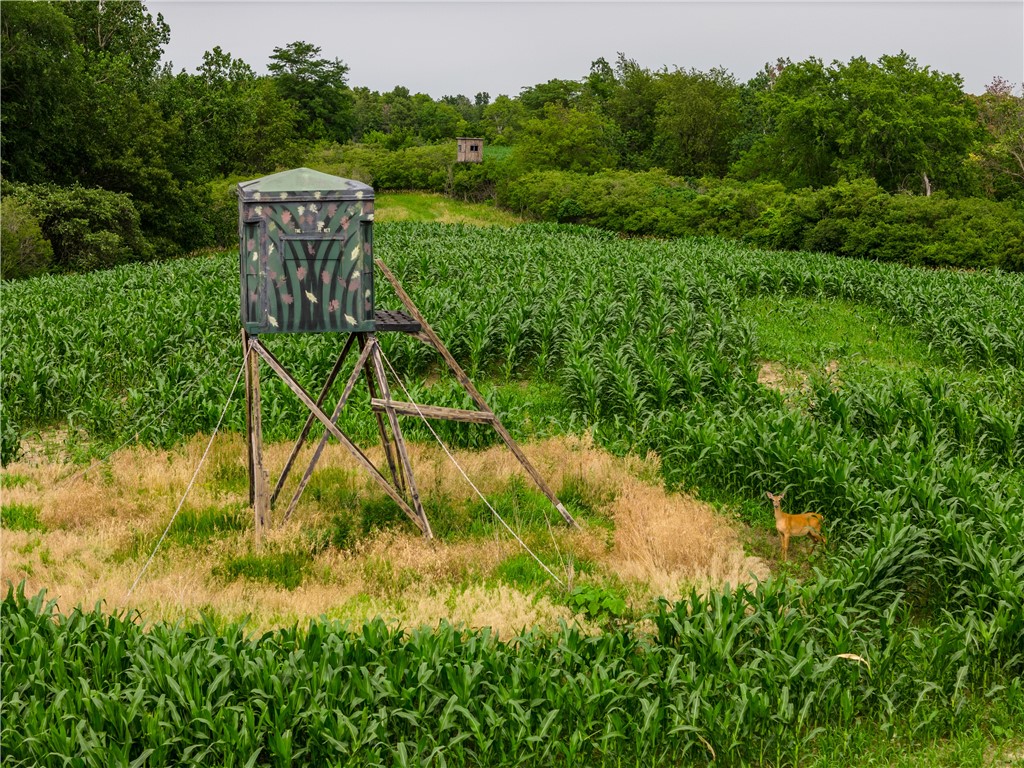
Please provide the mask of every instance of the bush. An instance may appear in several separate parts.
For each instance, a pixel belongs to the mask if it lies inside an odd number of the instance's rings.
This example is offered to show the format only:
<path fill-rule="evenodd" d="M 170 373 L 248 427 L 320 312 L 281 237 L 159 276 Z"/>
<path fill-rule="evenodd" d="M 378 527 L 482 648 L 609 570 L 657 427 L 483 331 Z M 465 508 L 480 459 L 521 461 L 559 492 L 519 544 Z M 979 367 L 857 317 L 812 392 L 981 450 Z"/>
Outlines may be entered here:
<path fill-rule="evenodd" d="M 238 246 L 238 207 L 237 184 L 242 181 L 246 181 L 253 177 L 232 176 L 228 178 L 218 180 L 210 183 L 210 193 L 212 201 L 208 210 L 207 219 L 211 234 L 212 244 L 223 247 L 233 248 Z"/>
<path fill-rule="evenodd" d="M 53 250 L 50 243 L 43 234 L 38 221 L 29 206 L 15 199 L 5 197 L 0 204 L 0 279 L 15 279 L 29 277 L 47 272 L 53 259 Z"/>
<path fill-rule="evenodd" d="M 449 173 L 455 162 L 455 146 L 437 145 L 410 147 L 391 152 L 380 152 L 374 172 L 373 186 L 378 190 L 418 189 L 439 192 L 444 191 L 449 178 Z"/>
<path fill-rule="evenodd" d="M 53 250 L 52 271 L 78 272 L 111 267 L 128 262 L 146 261 L 154 257 L 155 249 L 142 233 L 139 213 L 129 195 L 80 187 L 62 187 L 48 184 L 36 185 L 4 183 L 3 193 L 35 212 L 43 235 L 49 240 Z"/>
<path fill-rule="evenodd" d="M 950 199 L 940 194 L 930 197 L 887 193 L 870 180 L 854 180 L 817 190 L 800 190 L 785 197 L 781 204 L 764 213 L 755 227 L 749 230 L 746 239 L 774 248 L 811 250 L 858 258 L 899 262 L 915 265 L 972 268 L 998 267 L 1010 271 L 1024 270 L 1024 218 L 1014 205 L 975 198 Z"/>
<path fill-rule="evenodd" d="M 487 161 L 478 164 L 457 163 L 454 141 L 439 144 L 408 146 L 392 149 L 381 143 L 348 144 L 319 147 L 309 159 L 310 166 L 327 173 L 361 181 L 374 187 L 375 191 L 418 190 L 444 193 L 468 201 L 480 202 L 494 197 L 503 160 Z"/>
<path fill-rule="evenodd" d="M 453 197 L 469 202 L 482 202 L 495 199 L 498 182 L 507 163 L 502 160 L 490 160 L 486 159 L 481 163 L 456 163 L 452 170 L 451 187 L 445 191 Z"/>
<path fill-rule="evenodd" d="M 842 181 L 835 186 L 786 192 L 781 184 L 713 179 L 687 181 L 658 170 L 649 172 L 607 171 L 591 175 L 557 171 L 536 172 L 508 182 L 498 200 L 522 214 L 543 220 L 580 223 L 629 234 L 666 237 L 715 236 L 737 239 L 773 249 L 827 252 L 841 256 L 928 266 L 1024 270 L 1024 218 L 1018 205 L 975 198 L 950 199 L 940 194 L 929 197 L 887 193 L 871 180 Z"/>

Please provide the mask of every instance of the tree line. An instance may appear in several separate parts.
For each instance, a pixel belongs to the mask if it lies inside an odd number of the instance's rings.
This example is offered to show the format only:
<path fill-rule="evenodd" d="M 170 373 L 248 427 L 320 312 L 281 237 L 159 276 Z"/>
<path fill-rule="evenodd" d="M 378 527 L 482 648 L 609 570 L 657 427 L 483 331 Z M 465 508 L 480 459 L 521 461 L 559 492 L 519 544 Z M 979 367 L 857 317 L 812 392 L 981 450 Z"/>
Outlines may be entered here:
<path fill-rule="evenodd" d="M 76 2 L 7 3 L 0 18 L 3 110 L 0 155 L 7 221 L 19 224 L 15 233 L 4 230 L 8 243 L 46 245 L 53 251 L 38 257 L 45 268 L 64 269 L 187 252 L 219 240 L 211 181 L 235 175 L 251 176 L 306 163 L 319 154 L 344 154 L 357 145 L 395 153 L 471 134 L 510 148 L 500 168 L 477 173 L 477 190 L 491 191 L 531 173 L 664 172 L 673 177 L 777 183 L 787 190 L 818 189 L 866 178 L 888 194 L 942 195 L 1024 203 L 1024 100 L 1000 77 L 979 97 L 965 93 L 960 76 L 934 71 L 903 52 L 871 62 L 861 57 L 842 62 L 777 60 L 745 83 L 726 70 L 648 69 L 621 53 L 613 64 L 600 57 L 579 80 L 556 79 L 523 88 L 518 95 L 445 95 L 439 99 L 398 86 L 384 93 L 348 84 L 348 66 L 303 40 L 275 48 L 262 76 L 248 63 L 215 46 L 192 73 L 159 63 L 172 31 L 161 17 L 136 0 L 118 3 Z M 96 207 L 120 225 L 101 225 L 110 236 L 97 236 Z M 109 213 L 127 205 L 137 211 L 137 219 Z M 143 233 L 147 247 L 126 248 Z M 96 189 L 110 194 L 98 205 Z M 75 255 L 88 244 L 89 258 Z"/>

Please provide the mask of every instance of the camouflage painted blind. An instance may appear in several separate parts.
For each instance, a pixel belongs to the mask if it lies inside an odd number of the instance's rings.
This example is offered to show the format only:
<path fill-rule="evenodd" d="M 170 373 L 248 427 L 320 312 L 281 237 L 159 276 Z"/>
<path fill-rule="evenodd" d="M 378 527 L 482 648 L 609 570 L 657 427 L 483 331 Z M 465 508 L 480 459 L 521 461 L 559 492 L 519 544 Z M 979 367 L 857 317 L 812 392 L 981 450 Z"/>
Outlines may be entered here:
<path fill-rule="evenodd" d="M 373 201 L 357 190 L 355 199 L 331 199 L 330 192 L 297 195 L 285 192 L 253 195 L 250 201 L 240 200 L 240 257 L 242 292 L 242 321 L 250 333 L 372 331 L 373 327 L 373 272 L 372 239 Z"/>

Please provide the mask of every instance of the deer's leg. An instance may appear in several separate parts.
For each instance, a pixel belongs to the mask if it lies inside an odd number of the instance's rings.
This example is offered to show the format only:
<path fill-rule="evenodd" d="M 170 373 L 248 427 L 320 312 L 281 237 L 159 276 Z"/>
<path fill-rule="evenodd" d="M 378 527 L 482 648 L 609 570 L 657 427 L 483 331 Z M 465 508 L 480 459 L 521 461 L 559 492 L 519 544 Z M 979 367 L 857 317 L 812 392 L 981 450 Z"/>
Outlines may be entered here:
<path fill-rule="evenodd" d="M 811 531 L 810 534 L 814 542 L 812 546 L 811 553 L 813 553 L 819 543 L 823 544 L 823 545 L 827 544 L 827 540 L 825 536 L 821 533 L 816 531 Z"/>

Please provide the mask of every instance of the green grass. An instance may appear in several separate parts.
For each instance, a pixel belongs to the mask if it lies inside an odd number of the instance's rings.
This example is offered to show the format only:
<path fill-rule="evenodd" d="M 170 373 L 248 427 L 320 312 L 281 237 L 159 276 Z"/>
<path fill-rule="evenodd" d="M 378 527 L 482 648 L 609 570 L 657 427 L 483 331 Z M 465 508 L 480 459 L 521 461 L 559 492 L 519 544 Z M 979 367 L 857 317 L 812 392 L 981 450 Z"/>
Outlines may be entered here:
<path fill-rule="evenodd" d="M 247 529 L 251 524 L 248 507 L 236 503 L 219 506 L 213 505 L 200 509 L 185 507 L 176 516 L 168 529 L 162 546 L 167 547 L 174 546 L 194 548 L 202 547 L 211 541 L 223 537 L 227 534 Z M 125 545 L 113 553 L 112 559 L 115 563 L 148 556 L 163 533 L 162 531 L 137 531 Z"/>
<path fill-rule="evenodd" d="M 376 220 L 380 222 L 397 221 L 459 223 L 481 226 L 508 226 L 521 223 L 522 219 L 509 212 L 499 209 L 492 205 L 463 202 L 437 193 L 415 192 L 388 192 L 376 194 Z"/>
<path fill-rule="evenodd" d="M 601 525 L 613 528 L 613 521 L 603 510 L 615 500 L 614 490 L 601 488 L 589 478 L 582 474 L 566 476 L 556 495 L 575 518 L 584 519 L 590 519 Z"/>
<path fill-rule="evenodd" d="M 484 148 L 484 156 L 486 160 L 502 160 L 508 157 L 511 153 L 513 148 L 510 146 L 496 145 L 489 143 L 485 143 Z"/>
<path fill-rule="evenodd" d="M 210 506 L 199 510 L 186 508 L 181 510 L 174 520 L 167 534 L 167 540 L 175 545 L 191 547 L 200 546 L 227 533 L 244 530 L 249 528 L 248 509 L 240 504 L 232 504 L 223 506 Z"/>
<path fill-rule="evenodd" d="M 358 506 L 359 497 L 353 472 L 347 469 L 332 467 L 320 467 L 312 474 L 302 497 L 304 501 L 316 501 L 322 509 L 335 513 L 351 511 Z M 284 509 L 291 500 L 292 492 L 289 484 L 278 499 L 278 506 Z M 305 465 L 294 467 L 295 474 L 299 476 L 305 471 Z"/>
<path fill-rule="evenodd" d="M 899 722 L 894 732 L 885 733 L 872 723 L 861 723 L 854 727 L 830 730 L 822 734 L 811 751 L 803 751 L 801 764 L 809 768 L 831 768 L 838 766 L 905 768 L 1017 768 L 1024 765 L 1024 704 L 1014 695 L 1009 700 L 975 704 L 965 725 L 949 736 L 918 741 L 911 737 L 912 722 Z"/>
<path fill-rule="evenodd" d="M 247 464 L 236 455 L 217 457 L 217 458 L 210 462 L 206 475 L 206 484 L 211 488 L 229 493 L 240 493 L 248 491 L 249 480 Z"/>
<path fill-rule="evenodd" d="M 269 583 L 291 591 L 302 584 L 311 566 L 311 559 L 308 552 L 295 550 L 265 553 L 250 553 L 226 558 L 223 563 L 214 569 L 214 575 L 228 582 L 240 579 Z"/>
<path fill-rule="evenodd" d="M 822 372 L 832 361 L 837 361 L 842 371 L 853 370 L 867 371 L 883 376 L 936 366 L 939 362 L 924 343 L 918 339 L 909 327 L 874 307 L 836 299 L 814 299 L 801 296 L 761 297 L 744 301 L 739 309 L 754 325 L 759 354 L 762 359 L 777 361 L 807 372 Z"/>
<path fill-rule="evenodd" d="M 547 587 L 551 582 L 551 577 L 532 557 L 525 553 L 518 553 L 507 558 L 496 567 L 494 575 L 497 579 L 527 592 L 540 591 Z"/>
<path fill-rule="evenodd" d="M 0 475 L 0 488 L 13 488 L 22 487 L 27 484 L 29 480 L 26 476 L 15 473 L 4 473 Z"/>
<path fill-rule="evenodd" d="M 502 491 L 486 495 L 487 500 L 490 505 L 511 527 L 522 535 L 529 533 L 546 532 L 549 524 L 557 524 L 558 514 L 552 507 L 550 500 L 528 481 L 518 477 L 513 477 Z M 468 504 L 468 514 L 474 522 L 469 531 L 474 534 L 483 534 L 490 533 L 491 529 L 501 525 L 494 518 L 490 508 L 481 500 L 477 499 Z"/>
<path fill-rule="evenodd" d="M 46 530 L 45 526 L 38 520 L 39 508 L 32 504 L 11 503 L 0 506 L 0 524 L 4 528 L 11 530 L 21 530 L 26 531 L 37 530 L 42 531 Z"/>

